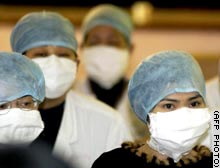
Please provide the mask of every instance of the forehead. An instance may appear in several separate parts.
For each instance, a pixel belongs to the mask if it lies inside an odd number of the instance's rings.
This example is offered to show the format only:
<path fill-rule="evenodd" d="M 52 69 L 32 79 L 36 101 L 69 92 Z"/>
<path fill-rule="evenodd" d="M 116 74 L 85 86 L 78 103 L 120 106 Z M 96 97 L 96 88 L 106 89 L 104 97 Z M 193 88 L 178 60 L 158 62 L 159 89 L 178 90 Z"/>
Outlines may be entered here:
<path fill-rule="evenodd" d="M 99 37 L 108 38 L 112 38 L 116 37 L 120 38 L 124 38 L 123 34 L 116 29 L 110 26 L 106 25 L 99 25 L 91 29 L 87 35 L 88 39 L 90 37 L 96 36 Z"/>
<path fill-rule="evenodd" d="M 49 56 L 49 55 L 58 54 L 56 55 L 65 54 L 72 55 L 76 57 L 78 55 L 71 49 L 59 46 L 41 46 L 39 47 L 33 48 L 28 50 L 26 53 L 27 56 L 31 56 L 32 54 L 43 53 Z"/>
<path fill-rule="evenodd" d="M 179 93 L 174 93 L 169 95 L 164 98 L 165 99 L 170 99 L 183 100 L 187 100 L 194 97 L 198 97 L 197 96 L 202 98 L 200 94 L 197 92 L 190 92 L 186 93 L 188 92 L 183 93 L 177 92 Z"/>
<path fill-rule="evenodd" d="M 54 51 L 52 52 L 60 51 L 73 52 L 73 53 L 75 52 L 71 50 L 71 49 L 59 46 L 39 46 L 41 47 L 36 47 L 28 50 L 27 52 L 42 51 L 46 51 L 51 52 Z"/>
<path fill-rule="evenodd" d="M 21 97 L 15 100 L 32 100 L 34 98 L 30 95 L 26 95 L 26 96 Z"/>

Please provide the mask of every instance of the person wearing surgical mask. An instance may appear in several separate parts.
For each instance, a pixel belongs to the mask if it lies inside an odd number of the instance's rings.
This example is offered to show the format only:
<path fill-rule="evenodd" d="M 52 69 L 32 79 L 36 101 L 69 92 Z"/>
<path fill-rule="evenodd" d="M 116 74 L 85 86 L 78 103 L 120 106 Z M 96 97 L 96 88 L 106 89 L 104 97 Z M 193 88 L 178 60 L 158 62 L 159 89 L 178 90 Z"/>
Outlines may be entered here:
<path fill-rule="evenodd" d="M 218 74 L 212 78 L 207 81 L 206 84 L 207 100 L 208 105 L 211 110 L 212 108 L 212 111 L 217 111 L 215 110 L 219 111 L 220 107 L 220 58 L 218 61 Z"/>
<path fill-rule="evenodd" d="M 147 57 L 140 63 L 129 81 L 128 94 L 131 105 L 134 111 L 141 121 L 149 128 L 150 136 L 144 143 L 128 142 L 123 143 L 121 148 L 117 148 L 101 155 L 94 163 L 92 168 L 101 168 L 106 166 L 111 167 L 123 167 L 132 168 L 136 167 L 141 168 L 149 167 L 160 168 L 164 167 L 181 168 L 191 168 L 212 167 L 213 159 L 213 154 L 211 150 L 210 117 L 210 112 L 206 105 L 205 81 L 200 67 L 197 61 L 190 54 L 183 51 L 173 50 L 168 51 L 162 51 Z"/>
<path fill-rule="evenodd" d="M 31 60 L 24 56 L 18 53 L 10 52 L 0 52 L 0 116 L 0 144 L 21 144 L 28 145 L 38 137 L 44 128 L 44 124 L 41 118 L 40 113 L 38 109 L 39 104 L 44 101 L 45 93 L 45 82 L 44 78 L 43 73 L 38 65 Z"/>
<path fill-rule="evenodd" d="M 82 29 L 82 35 L 81 54 L 86 73 L 86 78 L 76 83 L 75 88 L 80 91 L 96 98 L 111 106 L 120 112 L 128 123 L 130 129 L 134 138 L 139 139 L 146 136 L 147 132 L 144 126 L 132 112 L 128 101 L 127 92 L 127 85 L 128 81 L 126 76 L 130 63 L 133 46 L 131 36 L 132 36 L 133 26 L 131 19 L 128 13 L 121 8 L 111 4 L 102 4 L 96 6 L 90 10 L 83 20 Z"/>
<path fill-rule="evenodd" d="M 101 102 L 84 95 L 76 92 L 71 89 L 75 81 L 77 69 L 79 63 L 77 53 L 77 42 L 75 37 L 74 28 L 72 24 L 69 20 L 58 13 L 49 11 L 47 12 L 35 12 L 29 13 L 24 16 L 18 21 L 13 30 L 11 36 L 11 44 L 12 50 L 24 54 L 40 66 L 45 76 L 46 88 L 46 99 L 39 108 L 42 117 L 45 124 L 45 129 L 39 137 L 33 144 L 34 145 L 42 141 L 47 143 L 50 147 L 52 152 L 58 154 L 67 161 L 76 165 L 76 167 L 83 168 L 91 167 L 92 162 L 103 152 L 120 145 L 122 141 L 132 139 L 129 131 L 122 117 L 118 114 L 113 109 Z"/>

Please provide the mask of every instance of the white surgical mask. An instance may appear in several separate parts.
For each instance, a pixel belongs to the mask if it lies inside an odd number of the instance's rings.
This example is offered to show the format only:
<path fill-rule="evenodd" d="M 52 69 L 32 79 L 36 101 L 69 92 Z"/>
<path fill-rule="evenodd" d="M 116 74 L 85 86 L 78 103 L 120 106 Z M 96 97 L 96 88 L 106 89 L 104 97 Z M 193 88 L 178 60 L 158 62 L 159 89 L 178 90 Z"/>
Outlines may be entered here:
<path fill-rule="evenodd" d="M 164 112 L 150 113 L 149 115 L 150 119 L 150 123 L 149 127 L 151 135 L 151 139 L 147 142 L 151 148 L 157 151 L 162 154 L 166 155 L 172 158 L 176 163 L 180 160 L 182 156 L 188 154 L 192 148 L 199 144 L 201 140 L 206 133 L 210 125 L 210 114 L 207 108 L 194 109 L 190 108 L 182 108 L 174 111 L 168 112 Z"/>
<path fill-rule="evenodd" d="M 19 108 L 13 108 L 11 109 L 1 110 L 0 113 L 0 143 L 21 143 L 28 144 L 30 143 L 39 136 L 39 134 L 43 131 L 44 125 L 39 112 L 38 110 L 30 110 L 26 111 L 22 110 Z"/>
<path fill-rule="evenodd" d="M 113 87 L 125 74 L 127 70 L 129 57 L 129 53 L 128 50 L 124 49 L 119 49 L 115 47 L 110 47 L 102 45 L 98 46 L 85 48 L 82 53 L 83 58 L 85 63 L 85 68 L 88 74 L 88 76 L 102 87 L 106 89 L 109 89 Z"/>
<path fill-rule="evenodd" d="M 76 76 L 77 66 L 76 62 L 66 58 L 61 58 L 55 55 L 52 55 L 47 57 L 41 58 L 34 58 L 33 61 L 37 63 L 39 65 L 43 72 L 45 78 L 46 88 L 46 97 L 52 99 L 57 98 L 65 94 L 65 93 L 72 85 L 74 81 Z"/>

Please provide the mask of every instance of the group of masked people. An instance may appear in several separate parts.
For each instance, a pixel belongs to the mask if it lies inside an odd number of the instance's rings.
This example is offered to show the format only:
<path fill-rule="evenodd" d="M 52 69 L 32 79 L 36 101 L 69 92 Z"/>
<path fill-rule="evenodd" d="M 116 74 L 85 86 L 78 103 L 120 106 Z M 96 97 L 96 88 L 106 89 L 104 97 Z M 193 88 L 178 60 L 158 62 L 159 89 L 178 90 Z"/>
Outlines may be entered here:
<path fill-rule="evenodd" d="M 33 149 L 40 144 L 44 144 L 50 153 L 61 158 L 69 164 L 77 168 L 120 167 L 197 167 L 212 167 L 211 133 L 210 129 L 211 113 L 207 106 L 204 76 L 199 65 L 189 52 L 174 50 L 158 52 L 146 57 L 137 67 L 129 80 L 125 76 L 128 67 L 133 47 L 131 37 L 133 26 L 129 15 L 119 7 L 109 4 L 95 6 L 86 16 L 82 28 L 82 38 L 81 51 L 82 55 L 77 55 L 78 43 L 76 39 L 74 25 L 66 18 L 58 13 L 50 11 L 34 12 L 26 14 L 17 22 L 12 31 L 10 39 L 12 52 L 0 52 L 0 118 L 2 127 L 0 127 L 0 143 L 5 144 L 11 143 L 24 144 Z M 87 77 L 85 81 L 76 81 L 77 72 L 80 61 L 84 61 Z"/>

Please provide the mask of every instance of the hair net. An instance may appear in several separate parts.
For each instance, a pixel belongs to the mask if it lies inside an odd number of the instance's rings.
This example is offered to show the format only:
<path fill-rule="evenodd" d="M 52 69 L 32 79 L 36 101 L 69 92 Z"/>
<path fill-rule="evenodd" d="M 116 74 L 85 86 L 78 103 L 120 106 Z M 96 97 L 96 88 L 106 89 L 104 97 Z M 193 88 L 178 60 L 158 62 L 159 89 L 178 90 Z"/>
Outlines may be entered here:
<path fill-rule="evenodd" d="M 114 28 L 123 34 L 129 45 L 131 40 L 130 38 L 133 27 L 131 19 L 128 13 L 127 13 L 120 8 L 116 6 L 109 4 L 101 4 L 91 9 L 84 19 L 82 28 L 83 32 L 83 38 L 85 41 L 85 38 L 88 32 L 95 27 L 99 25 L 106 25 L 110 26 Z"/>
<path fill-rule="evenodd" d="M 41 102 L 42 102 L 45 96 L 45 83 L 43 74 L 39 66 L 32 61 L 28 58 L 18 53 L 8 52 L 0 52 L 0 104 L 4 102 L 9 102 L 21 97 L 28 95 L 32 96 L 32 97 Z"/>
<path fill-rule="evenodd" d="M 16 52 L 23 53 L 28 50 L 32 48 L 49 45 L 65 47 L 71 49 L 74 51 L 78 50 L 77 49 L 77 43 L 76 39 L 74 35 L 74 28 L 72 24 L 69 20 L 65 18 L 61 15 L 57 13 L 53 12 L 48 12 L 42 11 L 44 12 L 36 12 L 30 13 L 22 17 L 17 23 L 12 32 L 10 41 L 11 43 L 12 50 Z"/>
<path fill-rule="evenodd" d="M 203 98 L 206 102 L 205 95 L 205 82 L 203 74 L 199 65 L 193 57 L 187 53 L 180 51 L 163 51 L 165 52 L 160 52 L 145 59 L 137 68 L 129 82 L 128 89 L 128 94 L 131 106 L 136 114 L 140 119 L 146 123 L 147 115 L 162 99 L 171 94 L 179 92 L 198 92 Z"/>

